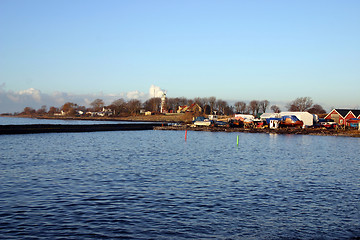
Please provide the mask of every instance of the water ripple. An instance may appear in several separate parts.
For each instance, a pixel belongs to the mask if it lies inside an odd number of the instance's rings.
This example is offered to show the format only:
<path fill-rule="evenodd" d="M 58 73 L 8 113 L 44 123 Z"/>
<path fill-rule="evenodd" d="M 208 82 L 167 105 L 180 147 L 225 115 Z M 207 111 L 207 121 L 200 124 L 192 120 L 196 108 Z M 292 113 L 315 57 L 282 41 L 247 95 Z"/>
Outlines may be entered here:
<path fill-rule="evenodd" d="M 347 239 L 360 237 L 360 178 L 359 143 L 356 139 L 306 136 L 274 136 L 262 134 L 240 134 L 240 145 L 236 146 L 236 133 L 219 133 L 189 132 L 185 143 L 183 132 L 135 131 L 131 132 L 114 132 L 51 134 L 42 134 L 22 136 L 3 136 L 0 140 L 1 151 L 0 166 L 2 170 L 0 196 L 0 235 L 6 239 L 207 239 Z"/>

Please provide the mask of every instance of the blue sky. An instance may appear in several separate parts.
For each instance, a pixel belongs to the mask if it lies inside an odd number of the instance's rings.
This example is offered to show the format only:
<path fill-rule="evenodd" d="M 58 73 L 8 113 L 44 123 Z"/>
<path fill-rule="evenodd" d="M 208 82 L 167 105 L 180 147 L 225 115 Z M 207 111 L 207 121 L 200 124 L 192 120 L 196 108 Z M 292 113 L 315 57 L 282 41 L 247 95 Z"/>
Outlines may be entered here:
<path fill-rule="evenodd" d="M 189 98 L 214 96 L 227 101 L 269 100 L 271 104 L 290 102 L 296 98 L 308 96 L 328 109 L 332 107 L 360 107 L 360 1 L 355 0 L 343 1 L 322 0 L 316 1 L 280 1 L 254 0 L 248 1 L 176 0 L 172 1 L 148 0 L 106 0 L 102 1 L 80 0 L 29 1 L 25 0 L 1 0 L 0 5 L 0 113 L 13 107 L 16 112 L 26 104 L 49 105 L 72 99 L 88 99 L 99 97 L 111 100 L 130 97 L 146 98 L 152 85 L 167 91 L 169 97 L 185 97 Z M 27 95 L 26 101 L 21 97 Z"/>

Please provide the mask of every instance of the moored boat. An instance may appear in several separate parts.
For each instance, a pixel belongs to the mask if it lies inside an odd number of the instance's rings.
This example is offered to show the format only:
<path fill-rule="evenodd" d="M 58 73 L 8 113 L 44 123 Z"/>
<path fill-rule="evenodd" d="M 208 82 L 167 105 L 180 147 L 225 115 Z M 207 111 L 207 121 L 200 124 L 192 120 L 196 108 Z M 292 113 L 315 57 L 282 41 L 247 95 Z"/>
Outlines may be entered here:
<path fill-rule="evenodd" d="M 196 117 L 193 122 L 194 125 L 197 126 L 210 126 L 215 123 L 214 122 L 214 121 L 211 120 L 207 118 L 203 117 Z"/>
<path fill-rule="evenodd" d="M 286 116 L 282 116 L 279 127 L 302 127 L 304 125 L 303 121 L 299 120 L 295 115 L 288 115 Z"/>

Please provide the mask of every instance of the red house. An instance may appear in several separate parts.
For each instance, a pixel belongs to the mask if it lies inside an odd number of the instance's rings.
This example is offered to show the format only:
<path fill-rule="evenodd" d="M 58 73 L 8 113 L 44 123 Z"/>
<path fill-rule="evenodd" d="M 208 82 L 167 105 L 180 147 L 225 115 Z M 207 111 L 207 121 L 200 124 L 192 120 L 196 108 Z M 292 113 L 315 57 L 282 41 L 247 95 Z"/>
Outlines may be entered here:
<path fill-rule="evenodd" d="M 354 118 L 360 118 L 360 110 L 352 109 L 334 109 L 324 118 L 327 119 L 331 119 L 333 120 L 340 125 L 348 125 L 347 122 L 349 119 Z"/>

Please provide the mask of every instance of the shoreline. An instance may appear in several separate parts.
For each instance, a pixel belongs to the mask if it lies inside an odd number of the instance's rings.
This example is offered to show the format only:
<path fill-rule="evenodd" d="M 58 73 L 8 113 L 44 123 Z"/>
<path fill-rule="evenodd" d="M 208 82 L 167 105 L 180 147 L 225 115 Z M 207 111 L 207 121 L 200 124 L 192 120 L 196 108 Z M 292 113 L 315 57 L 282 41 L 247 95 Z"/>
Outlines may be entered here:
<path fill-rule="evenodd" d="M 360 138 L 360 131 L 356 130 L 340 130 L 330 129 L 308 128 L 303 129 L 301 128 L 283 128 L 279 129 L 261 128 L 237 128 L 215 127 L 192 127 L 183 125 L 185 126 L 158 126 L 154 127 L 154 130 L 184 131 L 186 130 L 195 131 L 218 132 L 231 132 L 254 133 L 276 134 L 289 135 L 303 135 L 324 136 L 328 136 L 349 137 Z"/>
<path fill-rule="evenodd" d="M 176 126 L 166 126 L 154 125 L 154 130 L 172 130 L 176 131 L 183 130 L 215 132 L 234 132 L 255 133 L 278 134 L 286 134 L 293 135 L 298 134 L 303 135 L 326 136 L 330 136 L 351 137 L 360 138 L 360 130 L 353 130 L 313 128 L 304 128 L 306 129 L 298 128 L 281 128 L 277 129 L 263 128 L 237 128 L 215 127 L 190 127 L 190 125 L 186 125 L 184 120 L 190 118 L 184 114 L 177 114 L 175 115 L 154 115 L 146 116 L 142 115 L 122 117 L 70 117 L 48 116 L 1 116 L 5 117 L 26 118 L 40 119 L 57 120 L 70 120 L 97 121 L 116 121 L 120 123 L 123 122 L 132 122 L 137 123 L 141 122 L 149 124 L 152 123 L 159 123 L 157 124 L 166 123 L 181 123 L 184 125 Z"/>

